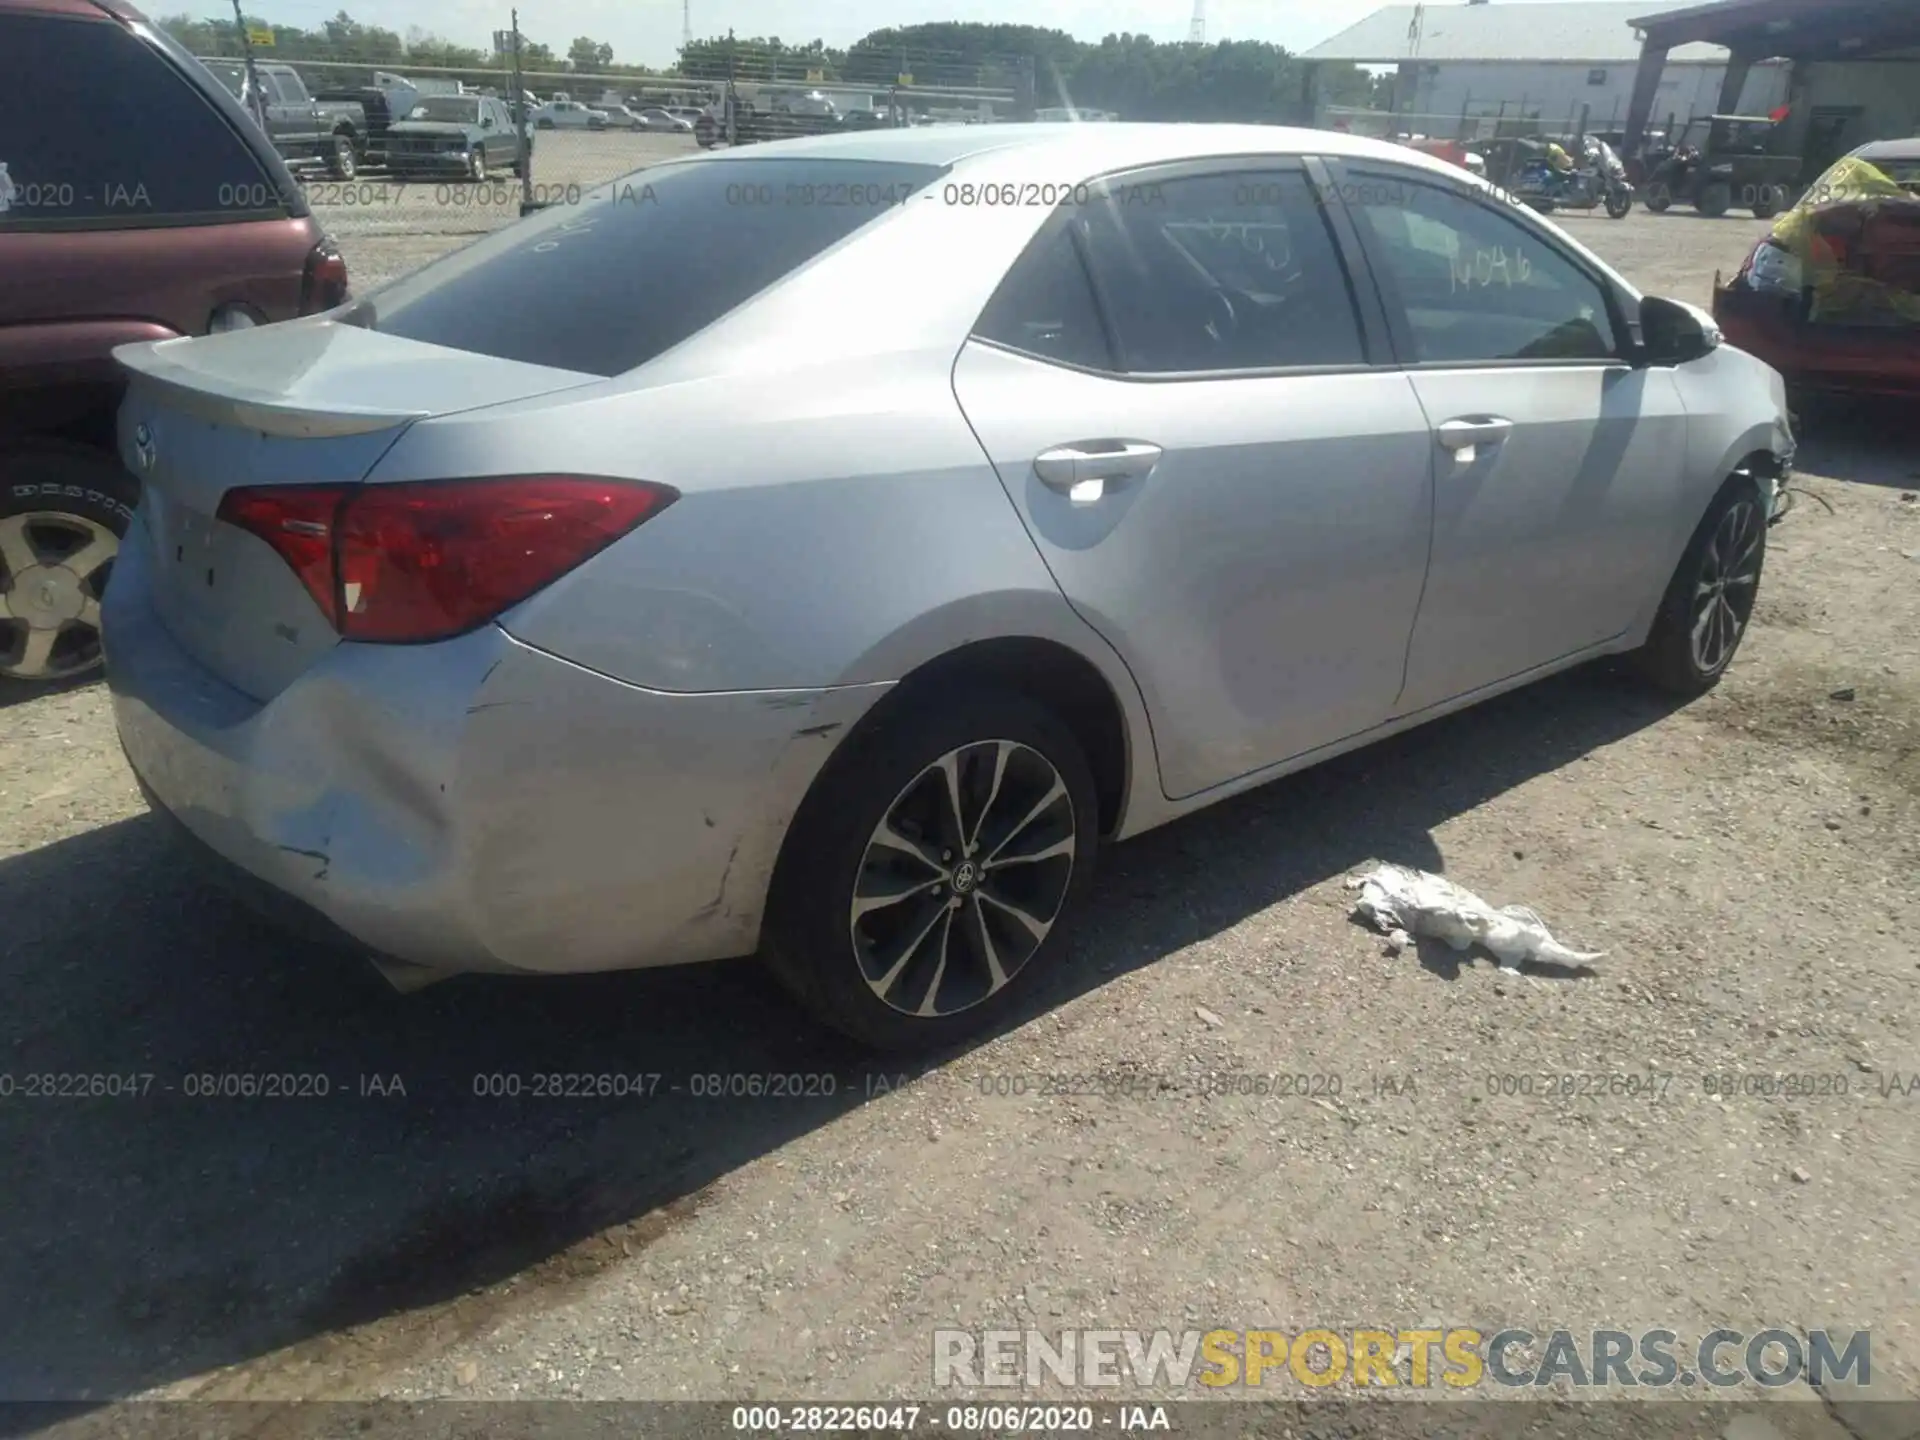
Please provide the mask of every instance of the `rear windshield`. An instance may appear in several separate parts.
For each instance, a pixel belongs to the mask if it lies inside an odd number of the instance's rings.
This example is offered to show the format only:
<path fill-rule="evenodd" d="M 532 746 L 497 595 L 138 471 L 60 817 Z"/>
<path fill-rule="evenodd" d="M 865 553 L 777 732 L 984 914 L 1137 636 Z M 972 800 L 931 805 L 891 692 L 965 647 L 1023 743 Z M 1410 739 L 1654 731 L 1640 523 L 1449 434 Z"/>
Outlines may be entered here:
<path fill-rule="evenodd" d="M 216 60 L 209 60 L 204 62 L 211 73 L 237 98 L 244 98 L 245 67 L 240 63 Z"/>
<path fill-rule="evenodd" d="M 515 361 L 606 377 L 632 370 L 684 341 L 907 199 L 943 172 L 940 167 L 850 160 L 766 159 L 690 161 L 641 171 L 528 219 L 370 295 L 342 319 L 400 337 Z"/>
<path fill-rule="evenodd" d="M 442 96 L 427 98 L 413 108 L 406 116 L 408 120 L 470 124 L 477 123 L 479 116 L 479 101 L 461 97 Z"/>

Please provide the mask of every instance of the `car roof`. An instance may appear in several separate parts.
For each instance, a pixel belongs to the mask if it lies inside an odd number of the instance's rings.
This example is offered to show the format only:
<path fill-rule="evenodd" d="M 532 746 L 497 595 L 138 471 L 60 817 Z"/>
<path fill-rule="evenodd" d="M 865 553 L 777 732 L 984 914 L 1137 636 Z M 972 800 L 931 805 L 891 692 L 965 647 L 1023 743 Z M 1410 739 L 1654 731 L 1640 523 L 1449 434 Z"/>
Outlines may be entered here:
<path fill-rule="evenodd" d="M 1870 142 L 1853 152 L 1856 157 L 1872 160 L 1899 160 L 1920 159 L 1920 136 L 1901 139 L 1892 139 Z"/>
<path fill-rule="evenodd" d="M 103 21 L 118 17 L 137 20 L 143 18 L 126 6 L 95 3 L 95 0 L 0 0 L 0 13 L 51 15 Z"/>
<path fill-rule="evenodd" d="M 1079 123 L 1063 122 L 889 128 L 801 138 L 713 153 L 707 157 L 725 164 L 765 157 L 862 160 L 948 167 L 988 156 L 1044 157 L 1088 174 L 1103 170 L 1236 155 L 1318 155 L 1342 158 L 1386 160 L 1451 176 L 1464 173 L 1445 162 L 1407 147 L 1337 131 L 1266 125 L 1124 122 Z"/>

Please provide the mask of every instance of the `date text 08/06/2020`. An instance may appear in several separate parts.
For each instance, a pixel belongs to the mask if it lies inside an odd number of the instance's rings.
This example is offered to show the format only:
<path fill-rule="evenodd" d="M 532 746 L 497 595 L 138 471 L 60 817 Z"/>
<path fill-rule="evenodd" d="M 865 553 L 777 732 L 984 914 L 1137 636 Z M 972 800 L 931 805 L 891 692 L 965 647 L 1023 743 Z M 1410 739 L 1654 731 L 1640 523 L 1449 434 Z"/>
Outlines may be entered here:
<path fill-rule="evenodd" d="M 1103 1430 L 1125 1433 L 1169 1431 L 1173 1428 L 1166 1405 L 1144 1404 L 1091 1405 L 1083 1404 L 1029 1404 L 953 1405 L 883 1404 L 843 1404 L 743 1405 L 733 1407 L 729 1420 L 732 1431 L 753 1434 L 812 1433 L 872 1433 L 907 1434 L 921 1429 L 969 1435 L 1088 1433 Z"/>

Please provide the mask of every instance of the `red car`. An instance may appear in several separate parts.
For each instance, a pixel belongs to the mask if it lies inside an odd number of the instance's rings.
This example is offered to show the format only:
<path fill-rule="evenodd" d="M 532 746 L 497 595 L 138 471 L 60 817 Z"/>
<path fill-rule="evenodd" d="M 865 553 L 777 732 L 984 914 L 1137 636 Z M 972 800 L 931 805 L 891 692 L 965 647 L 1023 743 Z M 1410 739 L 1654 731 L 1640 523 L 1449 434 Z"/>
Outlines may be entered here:
<path fill-rule="evenodd" d="M 312 215 L 287 166 L 233 96 L 179 45 L 118 0 L 0 0 L 0 678 L 42 683 L 84 675 L 100 667 L 99 602 L 140 485 L 117 458 L 113 422 L 122 386 L 110 353 L 115 345 L 263 324 L 329 308 L 347 298 L 346 267 Z"/>
<path fill-rule="evenodd" d="M 1803 394 L 1837 393 L 1901 397 L 1920 397 L 1920 139 L 1871 143 L 1837 164 L 1751 253 L 1731 281 L 1715 284 L 1714 315 L 1730 342 L 1768 362 Z"/>

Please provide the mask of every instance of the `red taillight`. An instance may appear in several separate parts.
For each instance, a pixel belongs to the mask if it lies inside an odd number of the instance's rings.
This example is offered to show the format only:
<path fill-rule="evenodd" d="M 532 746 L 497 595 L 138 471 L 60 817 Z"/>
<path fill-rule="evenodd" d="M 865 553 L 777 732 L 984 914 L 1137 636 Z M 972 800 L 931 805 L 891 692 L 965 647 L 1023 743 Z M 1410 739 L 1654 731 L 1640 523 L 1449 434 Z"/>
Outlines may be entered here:
<path fill-rule="evenodd" d="M 315 314 L 331 309 L 345 302 L 349 293 L 349 277 L 344 257 L 330 239 L 324 239 L 308 254 L 303 281 L 301 314 Z"/>
<path fill-rule="evenodd" d="M 217 518 L 247 530 L 265 540 L 294 571 L 323 613 L 332 621 L 337 611 L 333 541 L 338 512 L 349 491 L 343 487 L 289 487 L 228 492 L 222 497 Z"/>
<path fill-rule="evenodd" d="M 559 578 L 675 500 L 678 492 L 658 485 L 570 476 L 516 476 L 353 487 L 279 487 L 228 492 L 218 516 L 261 537 L 287 561 L 344 639 L 374 643 L 420 643 L 448 638 L 485 623 Z"/>

